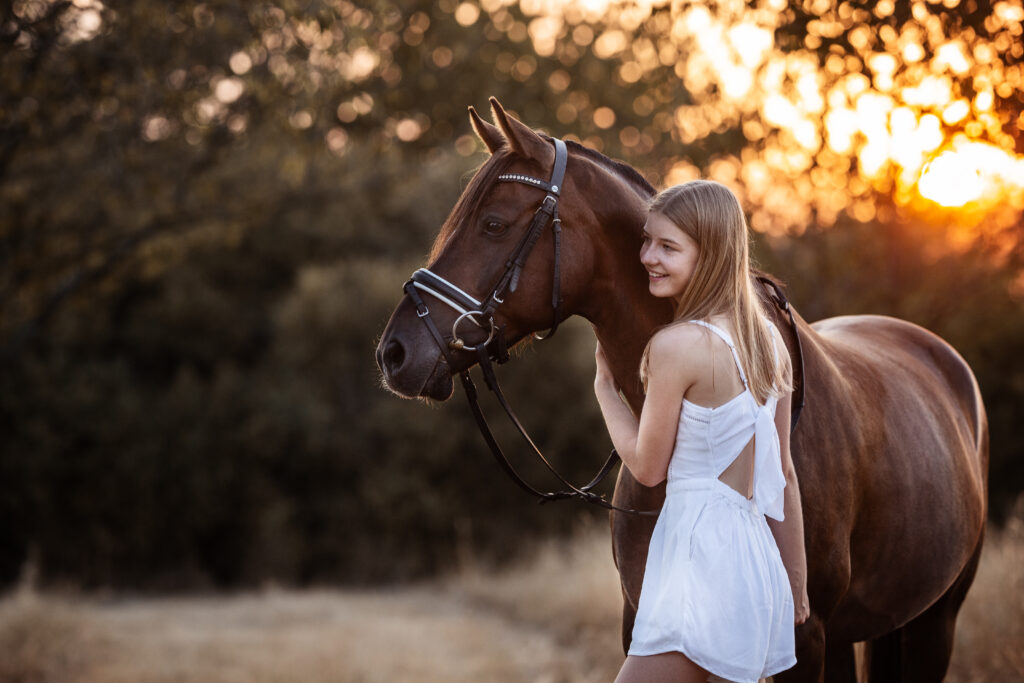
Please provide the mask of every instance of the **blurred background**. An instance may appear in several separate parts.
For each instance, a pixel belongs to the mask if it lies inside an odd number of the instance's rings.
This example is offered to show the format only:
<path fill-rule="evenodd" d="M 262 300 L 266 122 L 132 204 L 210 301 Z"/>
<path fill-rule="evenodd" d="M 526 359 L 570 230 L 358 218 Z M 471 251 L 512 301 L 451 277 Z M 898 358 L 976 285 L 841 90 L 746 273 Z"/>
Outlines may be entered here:
<path fill-rule="evenodd" d="M 486 115 L 491 94 L 527 124 L 627 161 L 658 187 L 706 176 L 732 186 L 749 212 L 758 263 L 786 283 L 790 299 L 806 319 L 870 312 L 907 318 L 943 336 L 966 357 L 979 379 L 991 422 L 990 517 L 996 531 L 1013 522 L 1024 479 L 1024 223 L 1024 12 L 1019 1 L 781 1 L 533 0 L 162 2 L 16 0 L 0 8 L 0 584 L 161 593 L 266 587 L 387 586 L 520 559 L 524 546 L 589 530 L 606 517 L 574 503 L 537 507 L 495 468 L 460 399 L 438 406 L 401 400 L 382 390 L 372 353 L 409 273 L 424 263 L 432 238 L 486 153 L 467 122 L 467 105 Z M 593 344 L 589 326 L 577 322 L 500 370 L 507 392 L 535 437 L 572 477 L 588 479 L 610 448 L 592 392 Z"/>

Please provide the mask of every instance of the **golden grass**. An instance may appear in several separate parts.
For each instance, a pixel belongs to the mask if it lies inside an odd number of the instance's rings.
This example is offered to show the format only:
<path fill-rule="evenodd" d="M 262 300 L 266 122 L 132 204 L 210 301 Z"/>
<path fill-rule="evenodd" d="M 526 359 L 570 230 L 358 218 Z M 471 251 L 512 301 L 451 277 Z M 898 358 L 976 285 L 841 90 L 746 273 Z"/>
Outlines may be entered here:
<path fill-rule="evenodd" d="M 612 680 L 622 660 L 619 631 L 621 601 L 606 528 L 586 528 L 571 541 L 543 543 L 521 563 L 496 572 L 469 565 L 452 576 L 419 585 L 379 591 L 266 591 L 256 594 L 178 598 L 116 598 L 40 595 L 25 589 L 0 600 L 0 683 L 161 683 L 197 681 L 219 683 L 438 681 L 545 682 Z M 1017 520 L 1000 533 L 990 532 L 978 575 L 959 619 L 956 649 L 949 682 L 1024 681 L 1024 522 Z"/>
<path fill-rule="evenodd" d="M 989 530 L 978 571 L 957 621 L 956 644 L 948 680 L 975 683 L 1000 683 L 1012 681 L 1024 681 L 1024 518 L 1018 517 L 1010 520 L 1004 529 L 998 533 Z"/>
<path fill-rule="evenodd" d="M 40 596 L 31 590 L 22 589 L 4 599 L 0 604 L 0 681 L 14 683 L 48 683 L 52 681 L 74 681 L 78 672 L 86 669 L 93 652 L 85 627 L 86 622 L 77 616 L 74 609 L 63 601 Z"/>
<path fill-rule="evenodd" d="M 622 612 L 622 601 L 617 572 L 612 561 L 608 530 L 604 527 L 588 527 L 580 530 L 573 540 L 550 540 L 543 543 L 521 563 L 498 572 L 490 571 L 473 566 L 465 567 L 447 582 L 453 592 L 471 604 L 502 615 L 510 622 L 543 632 L 566 654 L 573 667 L 556 679 L 568 681 L 611 680 L 622 662 L 620 619 Z"/>

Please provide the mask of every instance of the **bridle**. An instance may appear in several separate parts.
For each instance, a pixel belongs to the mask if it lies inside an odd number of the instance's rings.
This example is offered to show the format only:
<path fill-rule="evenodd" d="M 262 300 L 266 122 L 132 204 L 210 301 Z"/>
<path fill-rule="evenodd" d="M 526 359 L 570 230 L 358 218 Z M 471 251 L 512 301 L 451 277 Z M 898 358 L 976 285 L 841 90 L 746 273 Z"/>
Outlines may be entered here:
<path fill-rule="evenodd" d="M 560 244 L 561 222 L 558 216 L 558 202 L 568 156 L 565 143 L 559 139 L 552 139 L 555 146 L 555 160 L 551 180 L 547 182 L 521 174 L 502 174 L 496 179 L 500 182 L 517 182 L 544 190 L 546 194 L 535 213 L 530 226 L 506 261 L 504 271 L 483 301 L 478 301 L 453 283 L 425 268 L 415 271 L 403 288 L 416 306 L 418 315 L 426 323 L 450 366 L 455 367 L 448 350 L 476 351 L 480 346 L 487 347 L 493 340 L 497 345 L 496 357 L 499 363 L 507 361 L 507 347 L 502 333 L 492 317 L 509 292 L 516 291 L 525 262 L 547 224 L 551 222 L 554 242 L 554 264 L 552 294 L 553 321 L 549 332 L 543 337 L 535 335 L 539 339 L 549 339 L 554 335 L 559 324 L 560 288 Z M 445 343 L 417 289 L 430 294 L 459 313 L 452 327 L 452 340 Z M 472 347 L 460 337 L 457 327 L 465 319 L 483 329 L 488 329 L 488 338 L 483 342 Z"/>
<path fill-rule="evenodd" d="M 561 222 L 558 216 L 558 206 L 568 155 L 564 141 L 553 138 L 555 157 L 551 178 L 548 182 L 524 174 L 508 173 L 498 176 L 497 181 L 521 183 L 544 191 L 545 195 L 535 213 L 529 228 L 506 260 L 504 270 L 484 300 L 478 300 L 453 283 L 425 268 L 416 270 L 403 288 L 415 306 L 417 314 L 429 330 L 450 368 L 457 367 L 452 351 L 475 352 L 486 384 L 526 442 L 546 467 L 567 489 L 560 491 L 540 491 L 529 484 L 518 474 L 498 444 L 479 406 L 477 391 L 468 370 L 461 371 L 460 376 L 466 397 L 479 429 L 499 465 L 516 484 L 543 503 L 568 498 L 579 498 L 608 509 L 644 515 L 657 515 L 659 511 L 639 511 L 616 506 L 591 490 L 604 479 L 618 461 L 618 455 L 614 449 L 593 480 L 582 486 L 575 486 L 560 474 L 534 443 L 504 396 L 491 363 L 492 357 L 500 365 L 508 360 L 508 347 L 503 328 L 495 322 L 494 315 L 508 294 L 516 290 L 526 260 L 547 225 L 553 226 L 554 262 L 551 306 L 553 313 L 551 329 L 544 335 L 534 335 L 536 339 L 546 340 L 554 336 L 560 322 L 560 244 Z M 449 339 L 441 333 L 420 293 L 428 294 L 457 313 Z M 459 325 L 467 321 L 488 332 L 486 340 L 471 345 L 459 334 Z"/>
<path fill-rule="evenodd" d="M 529 484 L 519 475 L 501 449 L 489 427 L 478 402 L 478 393 L 467 369 L 460 372 L 464 392 L 479 429 L 499 465 L 515 483 L 542 503 L 569 498 L 577 498 L 613 511 L 656 517 L 660 510 L 636 510 L 617 506 L 591 490 L 603 480 L 620 460 L 614 448 L 599 471 L 587 484 L 577 487 L 560 474 L 535 444 L 512 409 L 501 390 L 491 362 L 492 358 L 501 365 L 509 360 L 508 346 L 503 327 L 495 322 L 494 315 L 509 293 L 516 290 L 526 260 L 547 225 L 551 223 L 554 243 L 554 261 L 551 305 L 553 310 L 552 326 L 546 335 L 533 335 L 540 341 L 554 336 L 560 322 L 560 244 L 561 222 L 558 216 L 558 202 L 564 178 L 568 154 L 564 140 L 551 138 L 555 151 L 555 159 L 550 182 L 511 172 L 499 175 L 496 181 L 521 183 L 544 191 L 545 195 L 534 215 L 530 226 L 506 261 L 504 271 L 483 301 L 478 300 L 451 282 L 426 268 L 416 270 L 402 288 L 415 306 L 417 315 L 429 330 L 450 369 L 457 367 L 452 351 L 475 352 L 485 382 L 523 438 L 549 471 L 567 488 L 561 491 L 540 491 Z M 440 331 L 422 297 L 421 291 L 457 312 L 449 339 Z M 487 332 L 487 339 L 472 345 L 459 335 L 459 325 L 466 320 Z M 780 289 L 769 280 L 761 278 L 773 287 L 777 304 L 788 312 L 795 332 L 796 328 L 791 309 Z M 792 424 L 794 428 L 803 404 L 803 360 L 801 352 L 801 399 L 793 414 Z"/>

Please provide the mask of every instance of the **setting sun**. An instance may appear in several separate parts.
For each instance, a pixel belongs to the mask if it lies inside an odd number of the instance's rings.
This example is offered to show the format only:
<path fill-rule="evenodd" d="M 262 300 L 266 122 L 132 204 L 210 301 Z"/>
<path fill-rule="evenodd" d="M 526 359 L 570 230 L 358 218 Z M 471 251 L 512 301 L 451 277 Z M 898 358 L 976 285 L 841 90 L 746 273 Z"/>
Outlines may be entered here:
<path fill-rule="evenodd" d="M 922 196 L 944 207 L 960 207 L 970 202 L 985 200 L 992 202 L 1009 201 L 1015 204 L 1019 203 L 1024 192 L 1024 161 L 1004 150 L 989 144 L 965 141 L 960 137 L 955 141 L 954 148 L 941 154 L 925 166 L 918 184 L 918 190 Z"/>
<path fill-rule="evenodd" d="M 965 163 L 964 154 L 953 152 L 945 152 L 926 166 L 918 183 L 919 192 L 924 197 L 945 207 L 961 206 L 980 197 L 985 189 L 984 182 L 978 168 Z"/>

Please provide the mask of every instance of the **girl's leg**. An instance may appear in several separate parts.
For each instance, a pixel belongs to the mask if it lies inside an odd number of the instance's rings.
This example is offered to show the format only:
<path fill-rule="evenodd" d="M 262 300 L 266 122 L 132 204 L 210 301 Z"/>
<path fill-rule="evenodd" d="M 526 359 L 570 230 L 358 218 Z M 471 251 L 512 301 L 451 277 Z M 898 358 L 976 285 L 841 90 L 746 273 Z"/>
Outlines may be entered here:
<path fill-rule="evenodd" d="M 709 674 L 680 652 L 669 652 L 655 655 L 641 656 L 628 656 L 625 661 L 614 683 L 707 683 Z"/>

